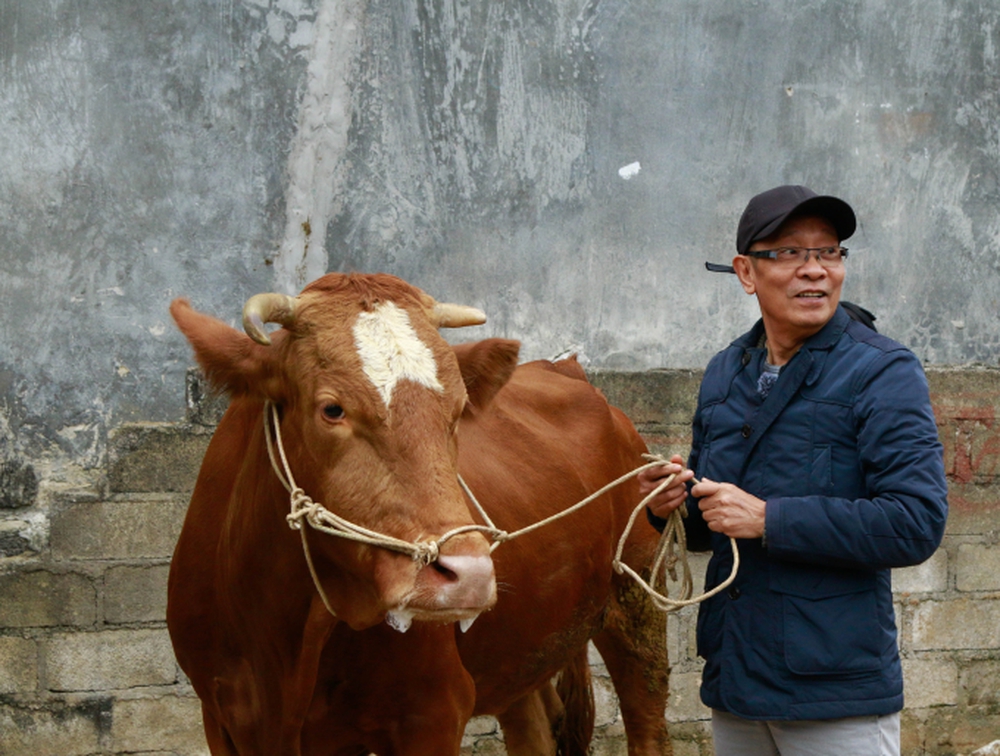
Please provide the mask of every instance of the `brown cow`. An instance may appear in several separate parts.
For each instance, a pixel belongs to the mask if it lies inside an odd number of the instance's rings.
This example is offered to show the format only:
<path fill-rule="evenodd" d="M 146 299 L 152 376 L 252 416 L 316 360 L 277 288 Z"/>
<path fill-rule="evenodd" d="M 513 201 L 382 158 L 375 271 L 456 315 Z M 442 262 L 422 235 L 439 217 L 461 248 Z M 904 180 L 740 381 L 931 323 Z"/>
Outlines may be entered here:
<path fill-rule="evenodd" d="M 633 480 L 566 518 L 491 549 L 488 535 L 472 529 L 440 541 L 447 531 L 482 522 L 458 485 L 458 471 L 499 529 L 511 532 L 565 508 L 641 463 L 645 446 L 629 422 L 590 385 L 575 360 L 517 365 L 518 342 L 496 339 L 450 348 L 436 327 L 483 322 L 481 312 L 444 305 L 391 275 L 328 275 L 311 284 L 296 298 L 264 294 L 249 301 L 244 322 L 251 338 L 177 300 L 170 309 L 212 385 L 232 398 L 208 448 L 171 567 L 167 619 L 177 658 L 202 701 L 206 733 L 212 754 L 458 755 L 465 725 L 472 715 L 491 714 L 499 718 L 509 754 L 549 754 L 586 752 L 594 721 L 586 649 L 591 638 L 607 664 L 620 701 L 631 756 L 671 753 L 664 718 L 669 673 L 663 619 L 642 593 L 610 567 L 615 546 L 639 497 Z M 438 543 L 439 557 L 421 558 L 303 528 L 319 586 L 313 583 L 300 535 L 286 524 L 291 500 L 268 457 L 263 416 L 266 401 L 277 407 L 281 439 L 295 483 L 314 500 L 352 523 L 410 543 Z M 629 538 L 624 561 L 638 570 L 650 563 L 656 532 L 640 524 Z M 261 328 L 267 320 L 285 325 L 269 336 Z M 558 694 L 550 681 L 561 672 Z"/>

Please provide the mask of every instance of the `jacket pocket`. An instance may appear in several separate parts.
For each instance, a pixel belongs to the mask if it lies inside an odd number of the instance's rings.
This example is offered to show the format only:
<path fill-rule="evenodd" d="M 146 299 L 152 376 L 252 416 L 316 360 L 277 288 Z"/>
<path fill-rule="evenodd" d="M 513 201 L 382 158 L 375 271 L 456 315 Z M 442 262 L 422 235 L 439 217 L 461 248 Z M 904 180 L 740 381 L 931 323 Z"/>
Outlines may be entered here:
<path fill-rule="evenodd" d="M 817 446 L 812 449 L 812 456 L 810 472 L 810 493 L 819 494 L 826 494 L 832 492 L 833 488 L 832 463 L 832 451 L 829 445 Z"/>
<path fill-rule="evenodd" d="M 884 635 L 879 626 L 876 596 L 876 579 L 874 574 L 853 571 L 839 572 L 817 568 L 798 566 L 789 570 L 775 570 L 771 577 L 771 589 L 782 596 L 782 611 L 784 658 L 789 670 L 798 675 L 838 675 L 874 672 L 881 668 L 881 644 Z"/>

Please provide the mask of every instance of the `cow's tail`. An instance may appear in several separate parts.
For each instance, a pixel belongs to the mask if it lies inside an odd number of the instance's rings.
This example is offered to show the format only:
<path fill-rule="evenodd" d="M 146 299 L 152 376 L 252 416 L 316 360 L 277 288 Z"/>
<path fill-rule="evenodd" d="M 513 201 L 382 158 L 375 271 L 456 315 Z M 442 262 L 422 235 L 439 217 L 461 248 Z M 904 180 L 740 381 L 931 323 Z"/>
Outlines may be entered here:
<path fill-rule="evenodd" d="M 585 645 L 572 661 L 561 672 L 555 689 L 564 706 L 564 715 L 555 735 L 557 746 L 557 756 L 587 756 L 594 729 L 595 709 L 587 647 Z"/>

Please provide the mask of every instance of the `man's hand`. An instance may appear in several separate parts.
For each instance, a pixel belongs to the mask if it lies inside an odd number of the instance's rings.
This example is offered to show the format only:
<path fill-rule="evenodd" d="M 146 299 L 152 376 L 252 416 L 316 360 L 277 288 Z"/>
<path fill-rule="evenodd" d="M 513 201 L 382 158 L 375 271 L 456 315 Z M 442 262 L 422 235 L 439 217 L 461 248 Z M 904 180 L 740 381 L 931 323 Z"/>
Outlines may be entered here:
<path fill-rule="evenodd" d="M 708 526 L 711 530 L 733 538 L 761 538 L 764 532 L 766 502 L 729 483 L 718 483 L 703 478 L 691 490 L 693 496 L 699 498 L 699 507 Z"/>
<path fill-rule="evenodd" d="M 676 475 L 670 486 L 659 493 L 647 506 L 658 517 L 665 519 L 676 509 L 683 504 L 687 496 L 686 482 L 694 477 L 693 471 L 685 469 L 683 458 L 674 454 L 669 463 L 647 469 L 637 475 L 641 495 L 645 497 L 658 487 L 670 475 Z"/>

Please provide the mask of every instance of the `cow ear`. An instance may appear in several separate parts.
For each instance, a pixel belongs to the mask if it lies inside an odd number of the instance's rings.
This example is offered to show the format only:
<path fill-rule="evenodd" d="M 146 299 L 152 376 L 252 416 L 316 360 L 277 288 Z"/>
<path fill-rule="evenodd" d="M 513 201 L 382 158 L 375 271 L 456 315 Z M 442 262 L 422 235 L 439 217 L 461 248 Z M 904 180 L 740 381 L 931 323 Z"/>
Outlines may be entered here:
<path fill-rule="evenodd" d="M 470 403 L 474 408 L 483 409 L 507 382 L 517 365 L 520 342 L 512 340 L 495 338 L 481 341 L 462 344 L 453 347 L 468 394 Z"/>
<path fill-rule="evenodd" d="M 245 334 L 214 318 L 194 310 L 187 299 L 177 298 L 170 304 L 170 312 L 178 327 L 190 342 L 197 360 L 213 390 L 226 393 L 231 396 L 256 395 L 268 396 L 274 392 L 277 372 L 275 364 L 275 346 L 268 347 L 257 344 Z"/>

